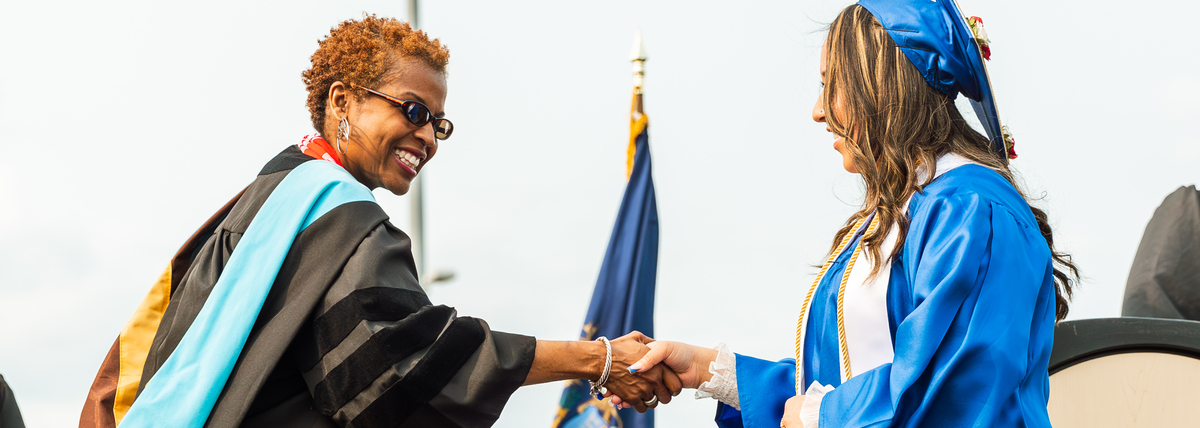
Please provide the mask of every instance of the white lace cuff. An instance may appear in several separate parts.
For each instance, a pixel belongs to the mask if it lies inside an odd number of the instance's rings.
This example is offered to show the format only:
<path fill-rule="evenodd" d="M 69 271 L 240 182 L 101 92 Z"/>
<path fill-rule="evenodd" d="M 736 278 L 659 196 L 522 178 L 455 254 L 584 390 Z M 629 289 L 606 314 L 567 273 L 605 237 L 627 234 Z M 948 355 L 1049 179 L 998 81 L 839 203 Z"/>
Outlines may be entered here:
<path fill-rule="evenodd" d="M 823 396 L 828 392 L 834 390 L 834 387 L 827 385 L 822 385 L 818 382 L 814 381 L 808 388 L 805 393 L 805 400 L 800 411 L 800 418 L 804 428 L 818 428 L 820 412 L 820 407 Z"/>
<path fill-rule="evenodd" d="M 725 343 L 721 342 L 714 347 L 718 352 L 718 357 L 709 365 L 709 371 L 713 375 L 710 380 L 699 385 L 695 395 L 696 399 L 713 398 L 740 411 L 736 374 L 736 357 L 729 349 Z"/>

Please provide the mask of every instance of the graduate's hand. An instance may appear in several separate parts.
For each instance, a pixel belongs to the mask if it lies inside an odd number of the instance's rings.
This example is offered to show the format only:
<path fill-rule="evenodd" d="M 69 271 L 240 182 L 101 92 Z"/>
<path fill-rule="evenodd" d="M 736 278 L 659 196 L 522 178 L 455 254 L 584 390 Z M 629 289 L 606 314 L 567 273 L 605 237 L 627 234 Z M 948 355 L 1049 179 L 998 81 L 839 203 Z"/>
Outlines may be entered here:
<path fill-rule="evenodd" d="M 639 372 L 648 367 L 655 368 L 666 366 L 679 377 L 683 387 L 695 389 L 703 382 L 708 381 L 712 375 L 708 368 L 710 363 L 717 358 L 717 350 L 699 347 L 678 342 L 655 341 L 647 345 L 650 350 L 636 363 L 629 368 Z M 614 397 L 610 401 L 619 408 L 635 407 L 635 403 L 628 403 L 620 397 Z"/>
<path fill-rule="evenodd" d="M 656 397 L 659 403 L 669 403 L 674 395 L 678 395 L 683 386 L 678 376 L 666 367 L 658 366 L 642 370 L 630 370 L 630 366 L 638 362 L 650 349 L 646 344 L 653 344 L 654 340 L 636 331 L 611 341 L 613 349 L 613 360 L 609 379 L 605 385 L 610 394 L 621 398 L 621 401 L 640 412 L 656 407 L 658 403 L 649 406 L 645 403 Z"/>
<path fill-rule="evenodd" d="M 700 347 L 679 342 L 657 341 L 648 344 L 650 351 L 645 354 L 638 363 L 631 365 L 632 369 L 637 370 L 663 363 L 678 375 L 685 388 L 698 388 L 700 384 L 711 379 L 712 374 L 708 369 L 710 364 L 717 358 L 718 350 Z"/>
<path fill-rule="evenodd" d="M 781 428 L 805 428 L 800 418 L 800 413 L 805 399 L 805 395 L 798 395 L 787 400 L 785 404 L 785 408 L 781 422 Z"/>

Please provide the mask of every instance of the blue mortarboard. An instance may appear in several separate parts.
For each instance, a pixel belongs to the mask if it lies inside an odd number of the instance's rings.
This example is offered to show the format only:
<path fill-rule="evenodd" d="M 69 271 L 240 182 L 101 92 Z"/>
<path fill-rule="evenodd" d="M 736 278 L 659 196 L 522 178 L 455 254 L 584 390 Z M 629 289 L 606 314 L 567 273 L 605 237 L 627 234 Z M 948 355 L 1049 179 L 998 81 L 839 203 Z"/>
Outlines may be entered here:
<path fill-rule="evenodd" d="M 867 9 L 881 24 L 915 67 L 922 73 L 925 79 L 932 87 L 953 98 L 962 93 L 969 99 L 994 148 L 1007 156 L 1007 149 L 983 55 L 970 24 L 960 11 L 955 0 L 861 0 L 857 3 Z"/>

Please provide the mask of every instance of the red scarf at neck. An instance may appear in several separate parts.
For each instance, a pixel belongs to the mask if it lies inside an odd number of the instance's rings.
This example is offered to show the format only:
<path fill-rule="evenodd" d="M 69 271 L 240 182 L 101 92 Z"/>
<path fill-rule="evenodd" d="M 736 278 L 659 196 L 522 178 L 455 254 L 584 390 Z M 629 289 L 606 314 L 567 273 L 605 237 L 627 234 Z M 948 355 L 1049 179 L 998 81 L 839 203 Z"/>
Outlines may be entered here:
<path fill-rule="evenodd" d="M 317 159 L 328 161 L 336 164 L 344 168 L 334 148 L 323 138 L 318 134 L 311 134 L 303 137 L 301 141 L 297 146 L 303 153 Z"/>

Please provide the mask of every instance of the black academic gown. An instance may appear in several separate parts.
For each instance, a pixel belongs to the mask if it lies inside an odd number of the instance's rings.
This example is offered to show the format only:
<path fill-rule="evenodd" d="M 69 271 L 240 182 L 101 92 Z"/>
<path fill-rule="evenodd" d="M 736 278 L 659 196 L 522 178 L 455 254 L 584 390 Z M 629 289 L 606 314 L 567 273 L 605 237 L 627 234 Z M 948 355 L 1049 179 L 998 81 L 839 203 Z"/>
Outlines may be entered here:
<path fill-rule="evenodd" d="M 346 203 L 330 211 L 297 235 L 237 362 L 205 426 L 214 427 L 488 427 L 494 423 L 511 394 L 522 384 L 532 363 L 536 341 L 531 337 L 492 331 L 483 320 L 458 316 L 452 308 L 432 304 L 418 283 L 408 236 L 391 224 L 382 209 L 372 201 Z M 170 298 L 145 362 L 138 392 L 169 357 L 197 315 L 250 222 L 275 187 L 294 168 L 304 162 L 320 162 L 291 147 L 274 158 L 228 210 L 217 215 L 181 250 L 174 263 L 187 265 L 177 281 L 173 281 Z M 106 426 L 84 423 L 105 413 L 103 387 L 94 386 L 80 426 Z"/>

